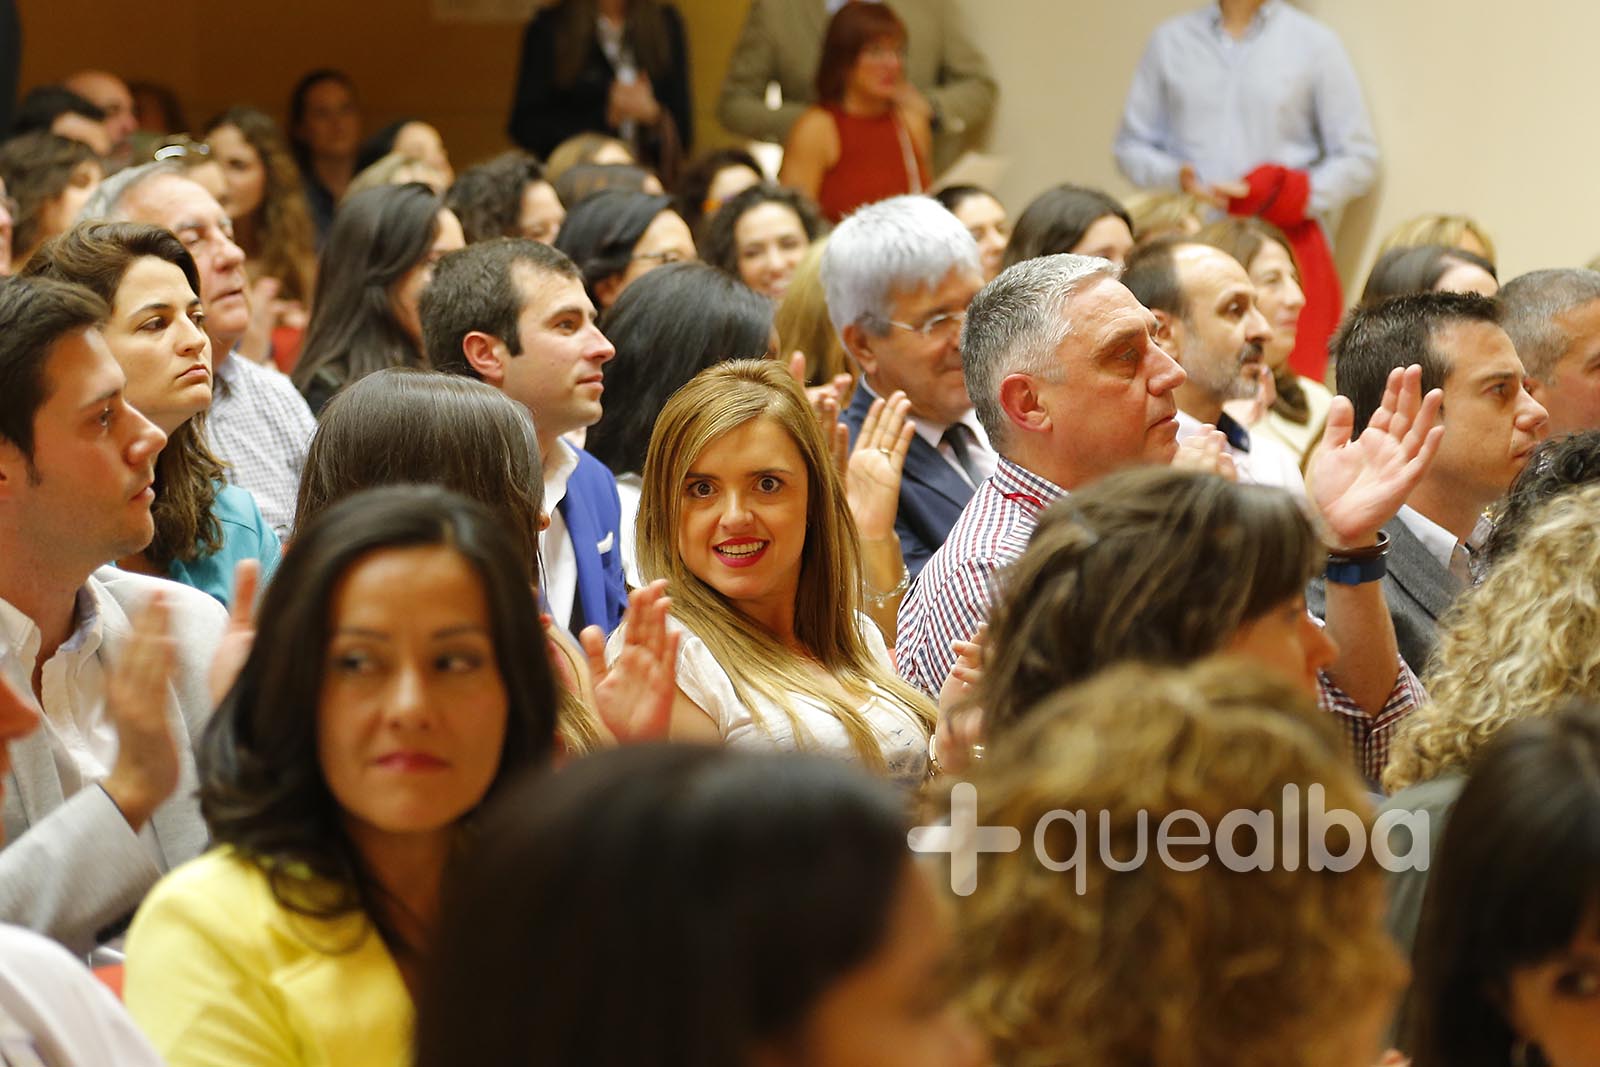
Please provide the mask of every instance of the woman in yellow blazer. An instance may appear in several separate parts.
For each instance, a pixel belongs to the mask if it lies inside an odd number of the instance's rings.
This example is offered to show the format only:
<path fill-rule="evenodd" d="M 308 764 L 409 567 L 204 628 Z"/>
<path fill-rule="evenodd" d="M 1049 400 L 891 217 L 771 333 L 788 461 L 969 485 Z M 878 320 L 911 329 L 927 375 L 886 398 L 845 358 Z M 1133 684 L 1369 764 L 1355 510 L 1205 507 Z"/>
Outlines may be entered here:
<path fill-rule="evenodd" d="M 407 487 L 362 492 L 330 508 L 300 533 L 264 598 L 257 635 L 240 675 L 209 725 L 200 746 L 201 806 L 217 848 L 166 877 L 148 896 L 129 933 L 125 991 L 128 1008 L 171 1067 L 288 1067 L 398 1067 L 409 1062 L 419 968 L 431 941 L 443 871 L 479 805 L 521 770 L 548 763 L 553 747 L 555 696 L 543 644 L 527 555 L 484 507 L 442 489 Z"/>

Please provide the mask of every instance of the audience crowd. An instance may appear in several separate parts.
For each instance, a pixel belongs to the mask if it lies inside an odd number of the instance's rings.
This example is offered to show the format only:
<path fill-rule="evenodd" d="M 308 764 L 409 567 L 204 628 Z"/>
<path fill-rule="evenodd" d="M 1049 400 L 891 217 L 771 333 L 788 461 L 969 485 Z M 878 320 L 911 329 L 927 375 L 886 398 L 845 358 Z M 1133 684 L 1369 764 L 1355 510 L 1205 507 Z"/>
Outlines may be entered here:
<path fill-rule="evenodd" d="M 1556 263 L 1501 281 L 1492 238 L 1468 216 L 1422 214 L 1386 238 L 1357 298 L 1345 301 L 1327 240 L 1344 204 L 1369 189 L 1379 162 L 1360 88 L 1333 32 L 1281 0 L 1223 0 L 1157 26 L 1134 74 L 1113 155 L 1140 192 L 1125 203 L 1063 175 L 1013 216 L 994 192 L 946 172 L 992 114 L 996 83 L 945 0 L 754 0 L 716 108 L 728 130 L 774 144 L 696 151 L 684 20 L 665 0 L 554 0 L 528 22 L 507 131 L 517 147 L 455 169 L 441 131 L 415 113 L 370 129 L 354 79 L 325 67 L 295 82 L 282 117 L 241 103 L 186 131 L 171 94 L 84 69 L 19 100 L 0 160 L 0 1067 L 334 1065 L 1229 1067 L 1588 1067 L 1600 1054 L 1600 271 Z"/>

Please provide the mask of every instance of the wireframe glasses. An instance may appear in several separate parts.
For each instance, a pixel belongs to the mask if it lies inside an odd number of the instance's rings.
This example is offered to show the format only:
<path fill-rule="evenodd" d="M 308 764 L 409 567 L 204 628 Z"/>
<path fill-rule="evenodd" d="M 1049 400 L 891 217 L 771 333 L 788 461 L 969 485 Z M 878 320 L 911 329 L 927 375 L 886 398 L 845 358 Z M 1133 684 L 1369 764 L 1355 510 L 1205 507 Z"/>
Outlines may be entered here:
<path fill-rule="evenodd" d="M 926 339 L 940 338 L 947 339 L 959 333 L 967 318 L 967 311 L 961 311 L 939 314 L 926 319 L 919 326 L 890 319 L 883 320 L 890 326 L 918 334 Z"/>

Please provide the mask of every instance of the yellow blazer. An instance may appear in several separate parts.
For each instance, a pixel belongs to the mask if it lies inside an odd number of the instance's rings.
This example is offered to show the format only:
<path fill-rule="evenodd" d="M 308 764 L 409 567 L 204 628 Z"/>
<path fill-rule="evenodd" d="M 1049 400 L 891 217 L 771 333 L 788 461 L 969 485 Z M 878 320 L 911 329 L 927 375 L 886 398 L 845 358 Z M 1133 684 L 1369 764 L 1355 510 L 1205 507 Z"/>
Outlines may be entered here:
<path fill-rule="evenodd" d="M 277 903 L 261 870 L 225 849 L 215 849 L 171 872 L 152 889 L 138 912 L 128 935 L 124 995 L 132 1015 L 170 1067 L 400 1067 L 410 1062 L 415 1009 L 397 967 L 376 931 L 359 915 L 331 923 L 298 916 Z"/>

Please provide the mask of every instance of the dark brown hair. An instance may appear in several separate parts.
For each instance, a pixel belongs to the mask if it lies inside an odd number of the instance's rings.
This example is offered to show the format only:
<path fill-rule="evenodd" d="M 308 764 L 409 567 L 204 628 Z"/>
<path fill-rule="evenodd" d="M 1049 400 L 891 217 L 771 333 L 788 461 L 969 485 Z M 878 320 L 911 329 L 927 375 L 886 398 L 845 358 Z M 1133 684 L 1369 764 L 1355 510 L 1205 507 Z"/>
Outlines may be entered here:
<path fill-rule="evenodd" d="M 152 513 L 155 535 L 143 554 L 149 563 L 164 570 L 173 561 L 188 562 L 217 551 L 222 545 L 222 530 L 212 511 L 225 471 L 207 444 L 204 431 L 205 413 L 196 414 L 170 433 L 156 465 Z M 155 258 L 178 266 L 196 297 L 200 290 L 198 270 L 191 255 L 170 231 L 150 224 L 119 222 L 84 223 L 42 245 L 25 267 L 24 274 L 78 284 L 97 294 L 110 307 L 129 268 L 140 258 Z"/>
<path fill-rule="evenodd" d="M 849 73 L 864 50 L 875 40 L 886 37 L 894 39 L 902 48 L 908 39 L 905 25 L 886 3 L 866 2 L 850 0 L 834 14 L 827 27 L 815 81 L 818 103 L 837 103 L 842 100 Z"/>
<path fill-rule="evenodd" d="M 78 141 L 45 132 L 36 132 L 13 137 L 0 146 L 0 176 L 17 207 L 13 223 L 12 246 L 17 259 L 40 241 L 41 214 L 46 204 L 62 194 L 70 184 L 73 174 L 81 164 L 98 160 L 92 148 Z"/>

